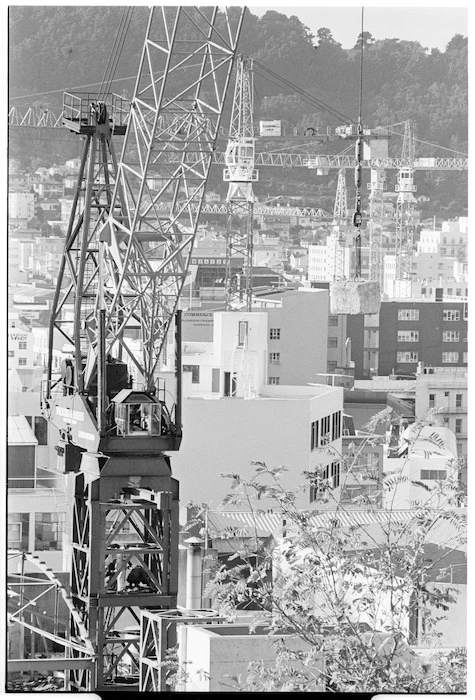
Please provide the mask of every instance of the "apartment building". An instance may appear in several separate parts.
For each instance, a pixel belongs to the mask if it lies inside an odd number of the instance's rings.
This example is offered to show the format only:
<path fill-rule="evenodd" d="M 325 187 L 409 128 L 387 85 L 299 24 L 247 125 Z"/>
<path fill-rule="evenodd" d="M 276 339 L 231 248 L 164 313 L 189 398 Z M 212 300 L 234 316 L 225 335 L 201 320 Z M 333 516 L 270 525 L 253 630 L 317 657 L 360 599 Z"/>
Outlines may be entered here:
<path fill-rule="evenodd" d="M 442 301 L 404 299 L 382 302 L 379 314 L 360 316 L 349 316 L 347 320 L 348 335 L 351 339 L 352 359 L 355 363 L 355 379 L 366 379 L 375 374 L 383 376 L 396 375 L 403 377 L 415 377 L 419 361 L 431 367 L 467 367 L 467 336 L 468 304 L 463 301 L 442 300 Z"/>

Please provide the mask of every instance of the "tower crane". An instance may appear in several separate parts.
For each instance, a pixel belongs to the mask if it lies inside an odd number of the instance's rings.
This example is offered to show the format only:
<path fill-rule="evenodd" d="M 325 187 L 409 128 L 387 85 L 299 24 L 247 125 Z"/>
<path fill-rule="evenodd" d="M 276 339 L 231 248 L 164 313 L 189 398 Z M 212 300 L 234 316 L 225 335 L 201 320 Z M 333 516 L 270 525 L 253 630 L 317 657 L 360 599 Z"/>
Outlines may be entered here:
<path fill-rule="evenodd" d="M 414 234 L 415 230 L 414 217 L 415 200 L 414 193 L 418 188 L 414 183 L 414 128 L 411 120 L 406 120 L 401 159 L 402 163 L 397 176 L 396 192 L 398 193 L 396 204 L 396 231 L 395 244 L 396 266 L 396 282 L 400 287 L 399 292 L 406 296 L 410 295 L 411 291 L 412 271 L 414 248 Z"/>
<path fill-rule="evenodd" d="M 127 625 L 140 623 L 140 609 L 176 607 L 178 572 L 178 483 L 172 476 L 169 453 L 179 449 L 181 438 L 181 404 L 180 315 L 178 304 L 187 273 L 198 220 L 244 16 L 244 7 L 230 9 L 159 6 L 151 8 L 135 87 L 125 128 L 122 99 L 113 96 L 65 95 L 62 124 L 85 139 L 81 163 L 51 317 L 50 357 L 54 334 L 59 333 L 73 348 L 58 377 L 53 375 L 51 358 L 41 396 L 43 413 L 59 430 L 58 467 L 74 476 L 71 594 L 75 614 L 70 620 L 71 652 L 74 657 L 90 656 L 90 647 L 78 651 L 86 636 L 95 653 L 95 663 L 70 670 L 69 687 L 84 691 L 119 688 L 120 666 L 132 643 L 119 632 Z M 176 351 L 173 386 L 165 385 L 161 378 L 168 335 L 175 329 Z M 113 143 L 117 134 L 124 137 L 120 160 L 116 159 Z M 165 198 L 172 204 L 167 214 L 158 216 L 157 204 Z M 162 182 L 159 191 L 149 188 L 152 177 Z"/>
<path fill-rule="evenodd" d="M 225 154 L 226 167 L 223 174 L 224 181 L 229 183 L 227 197 L 225 299 L 226 311 L 244 307 L 249 312 L 252 307 L 252 261 L 253 239 L 253 211 L 254 201 L 253 184 L 258 178 L 258 172 L 255 168 L 255 142 L 253 120 L 253 81 L 252 60 L 240 55 L 237 64 L 235 88 L 228 142 Z M 242 275 L 236 272 L 233 264 L 237 258 L 242 260 Z"/>
<path fill-rule="evenodd" d="M 370 192 L 369 201 L 369 219 L 368 223 L 369 235 L 369 279 L 379 283 L 382 290 L 383 288 L 383 227 L 384 205 L 383 194 L 386 187 L 386 173 L 383 167 L 377 165 L 371 169 L 370 182 L 366 184 Z"/>
<path fill-rule="evenodd" d="M 348 228 L 348 213 L 347 190 L 345 172 L 343 169 L 339 171 L 334 208 L 332 227 L 332 232 L 329 238 L 333 261 L 333 280 L 343 280 L 345 272 L 344 266 L 345 258 L 345 250 L 346 236 Z"/>

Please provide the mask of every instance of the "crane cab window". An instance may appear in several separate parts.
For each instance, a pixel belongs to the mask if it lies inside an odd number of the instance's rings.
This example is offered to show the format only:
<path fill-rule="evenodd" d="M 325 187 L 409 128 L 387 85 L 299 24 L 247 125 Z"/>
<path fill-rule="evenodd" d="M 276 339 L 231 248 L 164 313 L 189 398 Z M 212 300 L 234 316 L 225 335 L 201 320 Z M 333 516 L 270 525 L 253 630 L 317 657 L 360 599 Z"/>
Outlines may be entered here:
<path fill-rule="evenodd" d="M 122 390 L 113 400 L 115 407 L 115 421 L 118 435 L 123 436 L 156 436 L 161 434 L 166 431 L 166 419 L 162 405 L 156 402 L 144 392 L 139 392 L 131 390 Z"/>

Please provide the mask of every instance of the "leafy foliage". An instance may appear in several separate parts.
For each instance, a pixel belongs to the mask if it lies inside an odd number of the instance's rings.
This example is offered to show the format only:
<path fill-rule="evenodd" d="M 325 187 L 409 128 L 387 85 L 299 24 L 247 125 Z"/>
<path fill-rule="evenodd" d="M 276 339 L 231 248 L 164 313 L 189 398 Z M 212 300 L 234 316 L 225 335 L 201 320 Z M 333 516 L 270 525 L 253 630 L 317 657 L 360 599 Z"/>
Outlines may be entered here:
<path fill-rule="evenodd" d="M 224 503 L 240 504 L 254 519 L 254 534 L 234 538 L 236 550 L 227 563 L 217 566 L 206 593 L 221 614 L 233 621 L 241 610 L 254 610 L 250 629 L 263 629 L 275 637 L 276 665 L 264 667 L 257 659 L 250 664 L 247 675 L 232 679 L 235 689 L 243 691 L 311 692 L 325 690 L 329 692 L 465 692 L 466 655 L 464 650 L 437 650 L 441 642 L 438 626 L 457 599 L 457 589 L 447 583 L 446 563 L 451 553 L 464 547 L 466 526 L 465 518 L 458 508 L 459 488 L 457 478 L 443 480 L 430 487 L 426 483 L 427 501 L 407 516 L 397 511 L 379 509 L 370 499 L 366 504 L 365 517 L 352 517 L 336 498 L 329 483 L 320 483 L 318 493 L 321 500 L 335 499 L 332 511 L 303 511 L 296 508 L 296 495 L 315 481 L 315 474 L 307 474 L 303 484 L 290 491 L 282 487 L 281 479 L 284 469 L 256 461 L 254 477 L 246 481 L 237 474 L 224 475 L 231 479 L 230 497 Z M 263 545 L 258 529 L 260 510 L 257 503 L 263 499 L 272 500 L 282 519 L 282 529 Z M 408 480 L 400 475 L 386 475 L 380 488 L 395 490 Z M 388 417 L 383 413 L 370 422 L 373 432 L 367 435 L 367 445 L 375 440 L 378 424 Z M 361 453 L 361 446 L 352 445 L 346 469 L 347 474 Z M 431 648 L 430 656 L 423 656 L 414 650 L 415 643 Z M 442 446 L 437 433 L 428 437 L 439 450 Z M 413 430 L 412 441 L 424 426 L 423 422 Z M 450 534 L 441 535 L 449 526 Z"/>

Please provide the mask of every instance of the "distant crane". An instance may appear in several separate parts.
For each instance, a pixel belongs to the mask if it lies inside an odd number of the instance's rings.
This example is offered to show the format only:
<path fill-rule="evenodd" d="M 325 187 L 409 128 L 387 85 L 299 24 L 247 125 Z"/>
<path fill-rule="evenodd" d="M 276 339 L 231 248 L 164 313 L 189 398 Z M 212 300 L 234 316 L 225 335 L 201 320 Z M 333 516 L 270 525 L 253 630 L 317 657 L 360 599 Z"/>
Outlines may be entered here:
<path fill-rule="evenodd" d="M 328 239 L 330 246 L 333 265 L 332 275 L 333 281 L 342 280 L 345 275 L 345 252 L 346 236 L 348 229 L 348 202 L 345 172 L 343 169 L 339 171 L 333 216 L 332 231 Z"/>
<path fill-rule="evenodd" d="M 369 219 L 368 223 L 369 237 L 369 279 L 378 282 L 383 290 L 383 230 L 384 202 L 383 195 L 386 188 L 386 173 L 384 168 L 380 166 L 371 167 L 370 182 L 366 185 L 370 191 L 369 204 Z"/>
<path fill-rule="evenodd" d="M 407 119 L 405 126 L 401 159 L 402 163 L 397 176 L 396 191 L 398 195 L 396 205 L 396 235 L 395 240 L 396 272 L 395 279 L 400 288 L 398 293 L 404 296 L 411 295 L 411 284 L 413 273 L 412 269 L 414 252 L 414 238 L 415 228 L 414 219 L 415 201 L 414 192 L 418 189 L 414 182 L 414 124 Z"/>
<path fill-rule="evenodd" d="M 252 310 L 252 262 L 253 240 L 253 214 L 254 200 L 253 184 L 258 178 L 258 172 L 255 168 L 255 141 L 253 119 L 253 80 L 252 59 L 239 55 L 237 64 L 234 96 L 228 143 L 225 154 L 226 168 L 223 175 L 224 181 L 229 183 L 227 197 L 225 300 L 226 310 L 244 309 L 248 311 Z M 242 261 L 242 275 L 235 268 L 236 258 Z"/>

